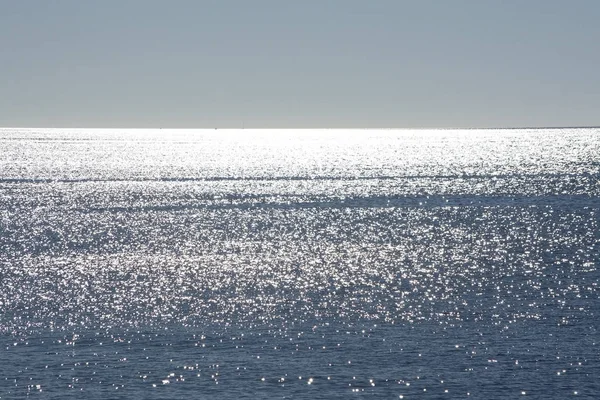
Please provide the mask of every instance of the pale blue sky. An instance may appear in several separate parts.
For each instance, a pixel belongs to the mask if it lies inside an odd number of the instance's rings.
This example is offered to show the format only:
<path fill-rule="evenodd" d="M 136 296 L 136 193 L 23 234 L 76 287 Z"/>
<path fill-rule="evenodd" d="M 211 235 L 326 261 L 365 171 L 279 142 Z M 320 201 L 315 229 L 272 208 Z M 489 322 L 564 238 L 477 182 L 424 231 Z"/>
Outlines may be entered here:
<path fill-rule="evenodd" d="M 0 0 L 0 126 L 107 127 L 286 127 L 471 127 L 600 125 L 600 1 L 596 0 L 301 0 L 191 0 L 187 1 L 125 0 Z"/>

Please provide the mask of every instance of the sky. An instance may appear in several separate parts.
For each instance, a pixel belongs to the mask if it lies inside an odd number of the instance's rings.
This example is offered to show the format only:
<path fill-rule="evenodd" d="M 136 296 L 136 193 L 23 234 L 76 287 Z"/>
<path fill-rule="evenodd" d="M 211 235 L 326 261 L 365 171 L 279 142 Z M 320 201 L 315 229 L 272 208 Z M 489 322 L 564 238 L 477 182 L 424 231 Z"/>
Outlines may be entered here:
<path fill-rule="evenodd" d="M 271 128 L 386 128 L 600 126 L 600 0 L 275 0 L 112 0 L 92 1 L 70 0 L 0 0 L 0 127 Z"/>

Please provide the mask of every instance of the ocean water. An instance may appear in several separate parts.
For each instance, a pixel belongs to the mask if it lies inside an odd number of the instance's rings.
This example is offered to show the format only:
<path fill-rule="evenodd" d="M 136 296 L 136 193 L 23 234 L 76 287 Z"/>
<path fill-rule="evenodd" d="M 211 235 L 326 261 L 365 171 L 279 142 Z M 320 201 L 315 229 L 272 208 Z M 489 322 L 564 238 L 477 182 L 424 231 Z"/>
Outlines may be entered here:
<path fill-rule="evenodd" d="M 104 130 L 0 129 L 0 398 L 80 399 L 397 398 L 411 399 L 600 398 L 600 129 L 414 130 Z"/>

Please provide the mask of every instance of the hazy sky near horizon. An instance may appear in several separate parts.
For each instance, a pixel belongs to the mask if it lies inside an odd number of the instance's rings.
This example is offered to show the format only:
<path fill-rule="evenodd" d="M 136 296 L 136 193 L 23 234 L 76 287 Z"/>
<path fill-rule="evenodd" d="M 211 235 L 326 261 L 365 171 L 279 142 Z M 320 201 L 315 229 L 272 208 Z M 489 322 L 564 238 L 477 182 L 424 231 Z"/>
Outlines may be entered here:
<path fill-rule="evenodd" d="M 0 0 L 0 126 L 45 127 L 276 127 L 297 128 L 320 127 L 406 127 L 590 126 L 600 124 L 600 0 L 301 0 L 204 0 L 114 0 L 92 1 L 70 0 Z"/>

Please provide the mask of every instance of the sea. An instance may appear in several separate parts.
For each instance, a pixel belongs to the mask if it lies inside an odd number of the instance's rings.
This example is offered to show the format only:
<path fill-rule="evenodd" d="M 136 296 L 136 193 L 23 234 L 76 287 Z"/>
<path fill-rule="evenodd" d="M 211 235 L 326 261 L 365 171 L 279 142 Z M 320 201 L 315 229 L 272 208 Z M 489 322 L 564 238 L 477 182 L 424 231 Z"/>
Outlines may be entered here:
<path fill-rule="evenodd" d="M 600 398 L 600 128 L 393 130 L 232 130 L 24 129 L 4 128 L 0 130 L 0 399 L 83 399 L 418 399 Z"/>

